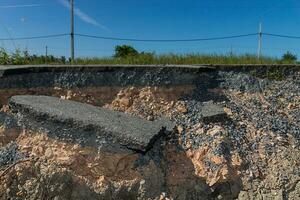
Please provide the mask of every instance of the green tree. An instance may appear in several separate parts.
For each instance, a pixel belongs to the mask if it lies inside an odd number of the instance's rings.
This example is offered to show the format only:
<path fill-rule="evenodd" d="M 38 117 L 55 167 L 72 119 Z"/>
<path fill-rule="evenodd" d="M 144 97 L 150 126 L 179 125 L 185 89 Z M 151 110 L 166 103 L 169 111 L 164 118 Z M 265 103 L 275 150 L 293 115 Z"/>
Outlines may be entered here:
<path fill-rule="evenodd" d="M 288 51 L 282 56 L 282 60 L 284 61 L 291 62 L 296 62 L 297 60 L 297 56 Z"/>
<path fill-rule="evenodd" d="M 133 56 L 137 56 L 139 54 L 138 51 L 131 46 L 127 45 L 119 45 L 115 47 L 115 55 L 113 55 L 117 58 L 124 58 Z"/>

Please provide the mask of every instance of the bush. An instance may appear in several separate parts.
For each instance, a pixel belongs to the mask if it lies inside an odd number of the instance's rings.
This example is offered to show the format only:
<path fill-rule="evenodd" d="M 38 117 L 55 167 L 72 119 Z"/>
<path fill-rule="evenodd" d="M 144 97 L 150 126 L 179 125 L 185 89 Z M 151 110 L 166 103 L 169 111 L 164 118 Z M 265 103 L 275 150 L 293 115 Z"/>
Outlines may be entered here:
<path fill-rule="evenodd" d="M 131 46 L 127 45 L 123 45 L 121 46 L 119 45 L 115 47 L 115 57 L 118 58 L 124 58 L 128 57 L 137 56 L 139 54 L 138 51 Z"/>
<path fill-rule="evenodd" d="M 282 61 L 289 62 L 296 62 L 297 60 L 297 56 L 296 55 L 291 53 L 291 51 L 290 53 L 289 51 L 285 53 L 282 57 Z"/>

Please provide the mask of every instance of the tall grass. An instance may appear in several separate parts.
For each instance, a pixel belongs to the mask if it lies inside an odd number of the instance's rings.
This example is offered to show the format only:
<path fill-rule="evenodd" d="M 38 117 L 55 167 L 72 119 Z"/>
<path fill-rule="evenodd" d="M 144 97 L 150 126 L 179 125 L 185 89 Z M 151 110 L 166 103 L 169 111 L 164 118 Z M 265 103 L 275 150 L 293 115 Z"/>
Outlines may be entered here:
<path fill-rule="evenodd" d="M 171 54 L 157 55 L 153 53 L 142 53 L 137 55 L 123 58 L 109 57 L 80 58 L 76 58 L 75 64 L 89 65 L 87 64 L 150 64 L 154 65 L 181 64 L 185 65 L 192 64 L 296 64 L 296 61 L 286 61 L 281 59 L 270 57 L 263 57 L 259 59 L 254 55 L 249 54 L 241 55 L 230 55 L 208 54 L 188 54 L 184 55 L 178 54 Z M 71 62 L 64 57 L 55 57 L 51 55 L 47 57 L 43 56 L 34 55 L 30 55 L 27 50 L 23 51 L 17 50 L 13 53 L 10 54 L 2 48 L 0 48 L 0 65 L 13 65 L 36 64 L 68 64 Z"/>
<path fill-rule="evenodd" d="M 76 61 L 77 64 L 156 64 L 160 64 L 164 65 L 171 64 L 226 64 L 276 64 L 283 63 L 279 59 L 268 57 L 263 57 L 258 60 L 256 56 L 248 54 L 244 55 L 218 55 L 214 54 L 210 55 L 194 54 L 181 55 L 171 54 L 162 55 L 146 54 L 142 54 L 133 57 L 119 58 L 77 58 Z"/>
<path fill-rule="evenodd" d="M 27 50 L 22 51 L 18 49 L 14 52 L 12 53 L 8 53 L 4 48 L 0 48 L 0 65 L 17 65 L 36 64 L 44 64 L 48 63 L 53 64 L 64 64 L 67 62 L 65 57 L 55 57 L 51 55 L 46 57 L 44 56 L 32 55 L 31 56 Z"/>

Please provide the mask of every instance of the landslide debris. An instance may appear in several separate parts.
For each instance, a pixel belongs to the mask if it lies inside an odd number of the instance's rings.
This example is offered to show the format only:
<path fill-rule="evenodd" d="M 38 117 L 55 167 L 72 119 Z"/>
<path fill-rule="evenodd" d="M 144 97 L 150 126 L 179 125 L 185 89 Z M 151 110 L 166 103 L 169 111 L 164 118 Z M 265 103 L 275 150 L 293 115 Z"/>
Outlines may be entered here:
<path fill-rule="evenodd" d="M 178 174 L 182 173 L 180 169 L 187 170 L 179 167 L 186 165 L 178 155 L 182 153 L 192 164 L 193 174 L 202 178 L 210 188 L 212 196 L 216 193 L 220 193 L 217 198 L 229 199 L 233 198 L 246 199 L 274 198 L 283 199 L 298 199 L 300 192 L 297 188 L 300 177 L 299 165 L 300 113 L 300 80 L 299 72 L 280 81 L 261 79 L 248 74 L 238 73 L 221 73 L 217 75 L 222 81 L 219 87 L 205 90 L 200 86 L 193 92 L 197 95 L 211 92 L 210 96 L 219 95 L 223 97 L 211 102 L 205 102 L 192 98 L 179 101 L 184 107 L 183 114 L 176 109 L 169 117 L 177 123 L 177 133 L 169 142 L 178 144 L 182 149 L 178 150 L 174 159 L 179 163 L 175 165 L 176 172 L 172 174 Z M 123 99 L 118 97 L 111 105 L 114 109 L 118 109 L 135 114 L 139 114 L 139 106 L 143 106 L 144 110 L 151 109 L 150 105 L 158 100 L 149 98 L 145 102 L 138 95 L 134 95 L 135 102 L 127 107 L 119 103 Z M 216 121 L 204 121 L 202 110 L 206 105 L 219 106 L 223 107 L 227 119 Z M 182 199 L 185 199 L 187 194 L 178 189 Z M 148 112 L 145 118 L 153 118 L 152 113 Z M 154 116 L 165 114 L 163 113 L 155 112 Z M 183 180 L 180 185 L 188 185 Z M 228 188 L 221 183 L 228 183 Z M 130 95 L 124 99 L 130 99 Z M 225 98 L 224 102 L 219 100 Z"/>
<path fill-rule="evenodd" d="M 168 93 L 166 88 L 152 87 L 136 87 L 120 88 L 104 107 L 134 115 L 152 121 L 161 117 L 167 117 L 176 124 L 176 129 L 158 142 L 146 154 L 134 153 L 110 153 L 49 137 L 48 133 L 33 132 L 6 125 L 10 109 L 5 109 L 6 116 L 0 118 L 1 152 L 12 158 L 7 164 L 0 165 L 0 173 L 6 171 L 5 175 L 1 176 L 0 199 L 85 199 L 208 199 L 291 199 L 295 200 L 300 198 L 300 147 L 300 76 L 299 72 L 287 75 L 280 81 L 259 78 L 248 73 L 232 72 L 217 72 L 210 75 L 212 84 L 203 85 L 200 81 L 191 86 L 193 92 L 187 89 L 170 89 Z M 14 162 L 19 164 L 9 169 Z M 30 162 L 17 162 L 30 159 Z M 217 84 L 212 80 L 219 80 Z M 177 94 L 169 97 L 171 93 Z"/>

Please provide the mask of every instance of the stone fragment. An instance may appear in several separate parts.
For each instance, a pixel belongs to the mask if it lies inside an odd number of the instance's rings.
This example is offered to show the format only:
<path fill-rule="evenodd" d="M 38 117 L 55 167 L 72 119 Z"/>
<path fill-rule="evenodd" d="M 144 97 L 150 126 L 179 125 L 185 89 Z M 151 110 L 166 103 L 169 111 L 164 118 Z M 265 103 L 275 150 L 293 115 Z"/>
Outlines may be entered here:
<path fill-rule="evenodd" d="M 201 112 L 203 120 L 203 121 L 207 123 L 212 122 L 224 121 L 224 118 L 225 120 L 227 115 L 226 113 L 222 107 L 218 105 L 212 103 L 208 103 L 203 105 Z"/>

